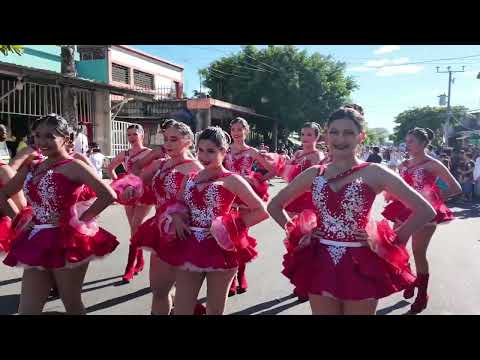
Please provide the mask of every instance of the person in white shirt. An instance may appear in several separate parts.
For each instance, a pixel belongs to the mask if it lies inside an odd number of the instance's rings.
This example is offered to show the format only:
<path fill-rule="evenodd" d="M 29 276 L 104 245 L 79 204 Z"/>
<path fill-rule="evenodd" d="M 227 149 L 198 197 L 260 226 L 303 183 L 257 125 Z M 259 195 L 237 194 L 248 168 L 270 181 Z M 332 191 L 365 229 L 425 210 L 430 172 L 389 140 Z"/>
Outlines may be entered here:
<path fill-rule="evenodd" d="M 83 125 L 79 125 L 76 130 L 76 137 L 74 141 L 74 151 L 81 154 L 86 155 L 88 151 L 88 139 L 86 135 L 84 133 L 84 127 Z"/>
<path fill-rule="evenodd" d="M 100 179 L 104 178 L 103 177 L 103 172 L 102 170 L 105 156 L 102 154 L 100 149 L 97 144 L 93 143 L 92 146 L 91 154 L 89 155 L 89 159 L 95 168 Z"/>

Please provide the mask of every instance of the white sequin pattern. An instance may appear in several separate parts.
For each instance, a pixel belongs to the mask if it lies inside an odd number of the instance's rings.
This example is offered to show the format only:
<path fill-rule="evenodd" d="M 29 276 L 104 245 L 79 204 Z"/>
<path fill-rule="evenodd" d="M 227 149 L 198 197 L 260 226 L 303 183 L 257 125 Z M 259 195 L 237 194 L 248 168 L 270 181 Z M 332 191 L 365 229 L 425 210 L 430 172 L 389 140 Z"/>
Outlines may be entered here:
<path fill-rule="evenodd" d="M 216 213 L 218 212 L 218 205 L 222 203 L 218 189 L 219 184 L 213 183 L 207 185 L 207 190 L 205 194 L 205 208 L 200 208 L 194 203 L 192 195 L 192 191 L 196 184 L 192 177 L 187 180 L 185 191 L 185 201 L 189 207 L 191 214 L 193 222 L 200 227 L 204 227 L 206 228 L 210 227 L 212 219 L 220 215 Z"/>
<path fill-rule="evenodd" d="M 27 201 L 31 206 L 36 219 L 37 219 L 40 224 L 55 223 L 58 221 L 59 217 L 60 202 L 57 196 L 57 187 L 52 178 L 54 172 L 50 168 L 37 184 L 31 186 L 36 186 L 40 201 L 38 202 L 33 199 L 29 191 L 29 185 L 32 180 L 32 174 L 30 173 L 27 175 L 24 187 L 25 196 L 27 197 Z"/>
<path fill-rule="evenodd" d="M 343 211 L 341 216 L 331 214 L 327 206 L 325 190 L 328 185 L 323 176 L 317 176 L 314 180 L 312 186 L 312 198 L 319 217 L 321 219 L 324 233 L 327 238 L 343 241 L 347 238 L 352 236 L 357 229 L 357 222 L 368 209 L 365 209 L 365 198 L 362 190 L 363 178 L 358 178 L 345 186 L 341 207 Z M 327 249 L 335 265 L 337 265 L 346 251 L 345 247 L 328 246 Z"/>
<path fill-rule="evenodd" d="M 157 202 L 157 206 L 161 205 L 168 199 L 172 199 L 176 196 L 178 191 L 180 190 L 177 184 L 176 179 L 176 175 L 177 171 L 175 169 L 171 171 L 163 178 L 160 177 L 161 169 L 159 169 L 152 179 L 152 183 L 154 184 L 158 181 L 159 182 L 158 186 L 163 187 L 164 193 L 161 194 L 155 191 L 155 195 Z"/>

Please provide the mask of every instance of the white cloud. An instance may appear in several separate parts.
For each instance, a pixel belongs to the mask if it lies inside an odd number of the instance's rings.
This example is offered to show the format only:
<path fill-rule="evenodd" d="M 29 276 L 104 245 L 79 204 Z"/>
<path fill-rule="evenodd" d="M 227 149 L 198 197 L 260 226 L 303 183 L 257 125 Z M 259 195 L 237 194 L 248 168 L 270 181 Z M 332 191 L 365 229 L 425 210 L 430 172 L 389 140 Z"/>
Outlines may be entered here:
<path fill-rule="evenodd" d="M 400 50 L 400 46 L 398 45 L 386 45 L 374 50 L 374 54 L 377 55 L 385 54 Z"/>
<path fill-rule="evenodd" d="M 418 65 L 406 65 L 402 66 L 388 66 L 380 68 L 376 73 L 377 76 L 392 76 L 406 74 L 414 74 L 420 72 L 424 69 L 424 66 Z"/>
<path fill-rule="evenodd" d="M 352 72 L 375 72 L 375 75 L 384 77 L 387 76 L 392 76 L 406 74 L 414 74 L 420 72 L 425 68 L 423 66 L 414 64 L 408 64 L 410 58 L 406 57 L 401 57 L 394 59 L 383 59 L 371 60 L 367 61 L 364 65 L 349 68 L 348 70 Z"/>

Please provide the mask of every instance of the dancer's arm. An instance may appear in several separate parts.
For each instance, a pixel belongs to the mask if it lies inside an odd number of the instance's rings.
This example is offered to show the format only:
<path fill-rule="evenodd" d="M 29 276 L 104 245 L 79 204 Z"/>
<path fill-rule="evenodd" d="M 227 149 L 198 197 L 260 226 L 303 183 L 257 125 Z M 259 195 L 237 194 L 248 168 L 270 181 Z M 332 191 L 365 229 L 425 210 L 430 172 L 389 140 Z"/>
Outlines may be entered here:
<path fill-rule="evenodd" d="M 31 154 L 23 163 L 19 170 L 8 182 L 0 191 L 0 212 L 11 218 L 13 220 L 18 212 L 18 208 L 11 198 L 18 194 L 22 190 L 28 170 L 27 162 L 29 166 L 30 161 L 28 159 L 33 156 Z"/>
<path fill-rule="evenodd" d="M 319 170 L 319 166 L 314 166 L 309 168 L 294 178 L 294 180 L 287 186 L 280 191 L 270 202 L 268 206 L 268 211 L 272 218 L 284 229 L 286 223 L 290 221 L 290 218 L 284 209 L 293 201 L 310 190 L 314 179 L 317 175 Z"/>
<path fill-rule="evenodd" d="M 15 211 L 15 213 L 27 206 L 26 201 L 22 189 L 16 193 L 10 196 L 11 204 Z M 6 184 L 13 179 L 16 173 L 10 166 L 6 165 L 4 166 L 0 166 L 0 183 Z"/>
<path fill-rule="evenodd" d="M 107 172 L 112 180 L 116 180 L 118 177 L 116 173 L 115 169 L 124 162 L 125 158 L 125 152 L 122 151 L 122 152 L 117 155 L 110 163 L 107 168 Z"/>
<path fill-rule="evenodd" d="M 132 173 L 136 175 L 140 174 L 143 169 L 148 165 L 154 161 L 159 160 L 163 158 L 165 158 L 165 154 L 161 148 L 159 148 L 149 152 L 149 154 L 138 160 L 133 164 Z"/>
<path fill-rule="evenodd" d="M 224 187 L 236 195 L 241 201 L 245 203 L 247 207 L 246 211 L 242 211 L 241 216 L 246 227 L 250 227 L 265 220 L 269 217 L 268 213 L 265 208 L 264 204 L 245 179 L 237 175 L 231 175 L 224 179 Z"/>
<path fill-rule="evenodd" d="M 69 164 L 64 167 L 66 167 L 64 175 L 72 181 L 77 183 L 84 184 L 91 188 L 96 193 L 97 197 L 96 201 L 83 213 L 79 220 L 84 221 L 89 221 L 93 219 L 98 215 L 117 198 L 115 191 L 98 177 L 94 169 L 91 167 L 78 160 L 74 160 Z"/>
<path fill-rule="evenodd" d="M 372 172 L 370 173 L 374 187 L 381 191 L 386 191 L 392 194 L 411 210 L 411 214 L 405 222 L 395 230 L 401 243 L 406 243 L 412 234 L 422 227 L 436 216 L 436 212 L 426 199 L 411 187 L 398 175 L 389 169 L 379 164 L 372 164 L 368 166 Z"/>

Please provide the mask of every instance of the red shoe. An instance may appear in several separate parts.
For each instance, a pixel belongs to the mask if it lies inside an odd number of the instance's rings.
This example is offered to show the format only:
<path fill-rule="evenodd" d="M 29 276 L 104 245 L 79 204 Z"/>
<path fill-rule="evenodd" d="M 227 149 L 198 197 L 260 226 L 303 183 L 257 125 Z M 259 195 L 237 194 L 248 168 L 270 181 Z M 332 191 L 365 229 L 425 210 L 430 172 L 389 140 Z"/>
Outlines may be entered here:
<path fill-rule="evenodd" d="M 416 282 L 415 281 L 412 285 L 404 290 L 403 296 L 405 299 L 409 299 L 413 297 L 414 295 L 414 291 L 416 286 Z"/>
<path fill-rule="evenodd" d="M 228 297 L 231 297 L 236 295 L 237 293 L 238 283 L 237 279 L 237 275 L 235 275 L 234 279 L 233 279 L 228 293 Z"/>
<path fill-rule="evenodd" d="M 143 251 L 140 249 L 137 250 L 136 263 L 134 273 L 134 275 L 138 275 L 144 268 L 144 264 Z"/>
<path fill-rule="evenodd" d="M 197 303 L 194 310 L 194 315 L 206 315 L 206 308 L 203 304 L 199 303 Z"/>
<path fill-rule="evenodd" d="M 427 306 L 429 297 L 427 293 L 428 284 L 429 278 L 429 274 L 423 274 L 419 273 L 421 274 L 417 274 L 417 281 L 418 293 L 416 298 L 414 302 L 411 306 L 410 313 L 417 314 L 423 311 Z"/>
<path fill-rule="evenodd" d="M 123 275 L 122 279 L 125 283 L 129 283 L 133 278 L 135 271 L 135 262 L 137 254 L 137 248 L 130 245 L 128 257 L 127 264 L 124 275 Z"/>
<path fill-rule="evenodd" d="M 246 268 L 246 264 L 241 264 L 238 269 L 238 274 L 237 274 L 239 285 L 237 288 L 237 293 L 239 294 L 244 293 L 247 291 L 248 287 L 248 285 L 245 273 Z"/>

